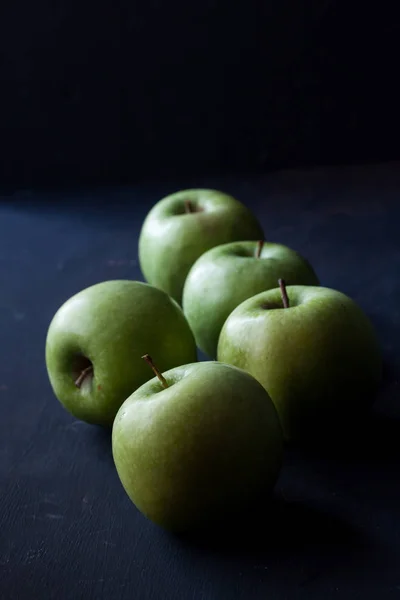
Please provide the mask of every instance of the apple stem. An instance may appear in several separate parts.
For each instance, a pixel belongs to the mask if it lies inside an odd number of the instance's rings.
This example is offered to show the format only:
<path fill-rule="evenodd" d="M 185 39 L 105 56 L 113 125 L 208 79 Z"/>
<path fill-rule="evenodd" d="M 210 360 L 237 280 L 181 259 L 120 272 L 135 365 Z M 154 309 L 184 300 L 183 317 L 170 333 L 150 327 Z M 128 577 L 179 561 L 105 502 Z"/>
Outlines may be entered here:
<path fill-rule="evenodd" d="M 194 212 L 192 202 L 189 200 L 185 200 L 184 204 L 185 206 L 185 213 L 190 214 L 190 213 Z"/>
<path fill-rule="evenodd" d="M 289 299 L 287 294 L 286 285 L 284 279 L 279 279 L 278 281 L 281 293 L 281 295 L 284 309 L 285 308 L 289 308 Z"/>
<path fill-rule="evenodd" d="M 92 364 L 81 371 L 80 375 L 78 377 L 75 381 L 75 383 L 76 387 L 80 389 L 84 380 L 85 380 L 87 376 L 92 375 L 93 375 L 93 368 Z"/>
<path fill-rule="evenodd" d="M 144 354 L 141 358 L 145 360 L 149 365 L 157 377 L 160 381 L 162 385 L 165 389 L 169 387 L 167 382 L 160 371 L 158 370 L 149 354 Z"/>
<path fill-rule="evenodd" d="M 256 254 L 256 258 L 260 258 L 264 243 L 264 240 L 259 240 L 257 244 Z"/>

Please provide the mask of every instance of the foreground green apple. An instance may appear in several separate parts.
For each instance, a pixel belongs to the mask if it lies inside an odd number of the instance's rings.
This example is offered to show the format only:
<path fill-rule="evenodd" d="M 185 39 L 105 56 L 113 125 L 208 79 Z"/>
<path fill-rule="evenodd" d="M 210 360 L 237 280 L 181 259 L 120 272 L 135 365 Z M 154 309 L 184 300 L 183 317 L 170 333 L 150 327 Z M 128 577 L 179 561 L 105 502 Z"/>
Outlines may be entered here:
<path fill-rule="evenodd" d="M 358 305 L 343 293 L 323 287 L 289 286 L 285 288 L 283 282 L 280 288 L 261 293 L 242 303 L 229 316 L 222 329 L 218 347 L 218 359 L 246 370 L 261 382 L 269 394 L 277 409 L 283 427 L 285 440 L 300 440 L 309 437 L 327 437 L 330 431 L 339 436 L 339 431 L 362 410 L 372 403 L 380 381 L 382 365 L 380 349 L 371 323 Z"/>
<path fill-rule="evenodd" d="M 249 239 L 256 240 L 263 237 L 262 229 L 256 218 L 248 208 L 232 197 L 219 191 L 204 189 L 191 189 L 178 192 L 159 201 L 150 211 L 143 224 L 139 240 L 139 257 L 142 273 L 149 283 L 165 291 L 180 303 L 184 284 L 188 271 L 196 260 L 206 251 L 213 247 L 226 242 Z"/>
<path fill-rule="evenodd" d="M 203 362 L 181 366 L 161 374 L 153 367 L 158 376 L 145 384 L 130 396 L 121 407 L 114 421 L 112 436 L 112 445 L 115 464 L 124 489 L 138 509 L 155 523 L 175 532 L 184 532 L 209 524 L 249 506 L 263 493 L 271 491 L 279 474 L 282 458 L 282 431 L 274 405 L 261 385 L 248 374 L 239 369 L 216 362 Z M 150 356 L 145 359 L 152 364 Z"/>
<path fill-rule="evenodd" d="M 225 321 L 231 312 L 242 302 L 258 293 L 276 287 L 278 278 L 283 276 L 288 284 L 319 285 L 318 279 L 309 263 L 295 251 L 281 244 L 250 241 L 227 243 L 216 247 L 203 254 L 195 263 L 189 273 L 185 283 L 183 295 L 183 309 L 196 339 L 197 346 L 212 358 L 216 357 L 219 334 Z"/>
<path fill-rule="evenodd" d="M 46 343 L 46 361 L 49 378 L 55 394 L 66 409 L 79 419 L 96 424 L 111 424 L 119 407 L 128 396 L 151 377 L 151 373 L 140 358 L 147 349 L 152 352 L 161 368 L 167 369 L 196 360 L 195 341 L 185 318 L 178 304 L 162 291 L 140 282 L 124 280 L 115 280 L 100 283 L 87 288 L 70 298 L 56 313 L 49 327 Z"/>

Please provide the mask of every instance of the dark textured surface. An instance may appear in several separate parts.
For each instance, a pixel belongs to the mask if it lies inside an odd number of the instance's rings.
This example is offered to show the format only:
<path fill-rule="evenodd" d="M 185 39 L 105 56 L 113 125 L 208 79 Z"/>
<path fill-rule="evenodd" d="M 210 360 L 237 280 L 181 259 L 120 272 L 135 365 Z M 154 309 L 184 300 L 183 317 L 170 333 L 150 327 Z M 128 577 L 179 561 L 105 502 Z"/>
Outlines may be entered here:
<path fill-rule="evenodd" d="M 233 2 L 226 0 L 205 0 L 198 2 L 148 0 L 112 3 L 102 0 L 35 0 L 1 0 L 0 15 L 0 184 L 21 185 L 73 182 L 136 181 L 145 176 L 240 169 L 261 169 L 292 165 L 389 159 L 398 158 L 400 88 L 396 78 L 400 42 L 397 6 L 393 0 L 367 3 L 338 0 L 296 0 Z"/>
<path fill-rule="evenodd" d="M 377 328 L 385 358 L 385 379 L 373 419 L 354 433 L 354 441 L 346 448 L 340 438 L 334 451 L 289 449 L 278 487 L 273 523 L 246 515 L 223 536 L 209 535 L 201 539 L 176 539 L 149 523 L 134 508 L 123 491 L 113 466 L 108 436 L 102 430 L 74 421 L 53 398 L 44 368 L 44 343 L 48 323 L 61 302 L 83 287 L 108 278 L 138 278 L 137 239 L 141 223 L 149 207 L 163 195 L 182 187 L 182 183 L 59 194 L 55 206 L 53 195 L 27 194 L 4 197 L 0 205 L 0 329 L 2 336 L 2 360 L 0 364 L 0 594 L 2 600 L 92 599 L 201 600 L 285 600 L 330 598 L 388 600 L 400 596 L 400 497 L 399 312 L 400 280 L 399 205 L 400 185 L 399 164 L 363 169 L 332 169 L 306 173 L 290 172 L 250 179 L 232 178 L 194 181 L 190 184 L 217 186 L 247 202 L 262 220 L 268 239 L 285 243 L 307 255 L 325 285 L 339 288 L 359 301 Z"/>

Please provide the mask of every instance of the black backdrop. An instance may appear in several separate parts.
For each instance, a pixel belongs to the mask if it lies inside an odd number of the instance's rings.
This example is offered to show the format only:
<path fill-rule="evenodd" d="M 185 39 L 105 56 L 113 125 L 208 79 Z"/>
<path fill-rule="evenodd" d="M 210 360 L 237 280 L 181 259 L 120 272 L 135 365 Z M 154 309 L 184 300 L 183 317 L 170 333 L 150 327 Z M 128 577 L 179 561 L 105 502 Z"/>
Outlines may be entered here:
<path fill-rule="evenodd" d="M 149 0 L 113 3 L 102 0 L 2 0 L 0 7 L 0 184 L 22 185 L 85 182 L 126 182 L 156 176 L 174 176 L 186 173 L 238 170 L 261 170 L 291 165 L 376 161 L 397 158 L 399 133 L 398 110 L 400 95 L 397 84 L 400 29 L 393 2 L 384 1 L 367 3 L 329 0 L 296 0 L 232 2 L 225 0 L 203 0 L 199 2 Z"/>

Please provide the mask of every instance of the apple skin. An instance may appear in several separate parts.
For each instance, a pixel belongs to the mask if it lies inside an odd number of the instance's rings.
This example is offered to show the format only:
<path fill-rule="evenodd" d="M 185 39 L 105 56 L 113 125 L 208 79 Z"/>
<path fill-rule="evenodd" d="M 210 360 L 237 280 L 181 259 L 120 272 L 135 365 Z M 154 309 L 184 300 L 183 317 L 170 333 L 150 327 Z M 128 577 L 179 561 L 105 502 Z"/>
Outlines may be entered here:
<path fill-rule="evenodd" d="M 281 427 L 274 405 L 261 385 L 247 373 L 234 367 L 211 361 L 185 365 L 163 373 L 169 387 L 164 389 L 157 377 L 146 383 L 129 397 L 121 407 L 115 419 L 112 434 L 113 457 L 122 485 L 135 506 L 148 518 L 165 529 L 178 533 L 193 531 L 221 520 L 253 505 L 257 498 L 271 492 L 277 480 L 282 463 L 283 439 Z"/>
<path fill-rule="evenodd" d="M 216 358 L 219 334 L 225 321 L 231 312 L 245 300 L 263 291 L 276 288 L 278 279 L 283 277 L 288 285 L 319 285 L 319 281 L 310 264 L 296 252 L 286 246 L 274 243 L 264 243 L 259 259 L 256 255 L 258 243 L 254 241 L 243 241 L 224 244 L 216 247 L 203 254 L 195 263 L 189 273 L 185 283 L 183 295 L 183 309 L 196 340 L 197 346 L 212 359 Z"/>
<path fill-rule="evenodd" d="M 322 287 L 288 286 L 289 308 L 283 308 L 280 288 L 258 294 L 239 305 L 229 316 L 222 329 L 218 346 L 218 359 L 244 369 L 253 375 L 267 390 L 278 411 L 286 441 L 304 441 L 308 438 L 320 438 L 331 442 L 341 429 L 346 430 L 348 423 L 353 423 L 373 402 L 381 379 L 382 367 L 381 351 L 372 324 L 359 306 L 351 299 L 339 291 Z"/>
<path fill-rule="evenodd" d="M 139 239 L 139 261 L 144 278 L 151 284 L 165 291 L 180 304 L 185 280 L 191 266 L 205 251 L 220 244 L 240 240 L 256 240 L 264 237 L 261 225 L 249 209 L 231 196 L 219 191 L 206 189 L 188 189 L 169 195 L 155 204 L 148 214 L 143 224 Z M 185 213 L 185 204 L 188 200 L 195 212 Z"/>
<path fill-rule="evenodd" d="M 152 377 L 152 372 L 140 357 L 149 351 L 163 370 L 198 360 L 194 338 L 181 309 L 175 301 L 162 291 L 142 282 L 125 280 L 112 280 L 96 284 L 81 291 L 65 302 L 56 313 L 51 322 L 48 330 L 45 349 L 47 370 L 51 385 L 56 396 L 66 409 L 78 419 L 94 424 L 111 425 L 116 413 L 123 402 L 131 393 Z M 75 384 L 81 370 L 91 362 L 95 376 L 86 378 L 79 389 Z"/>

